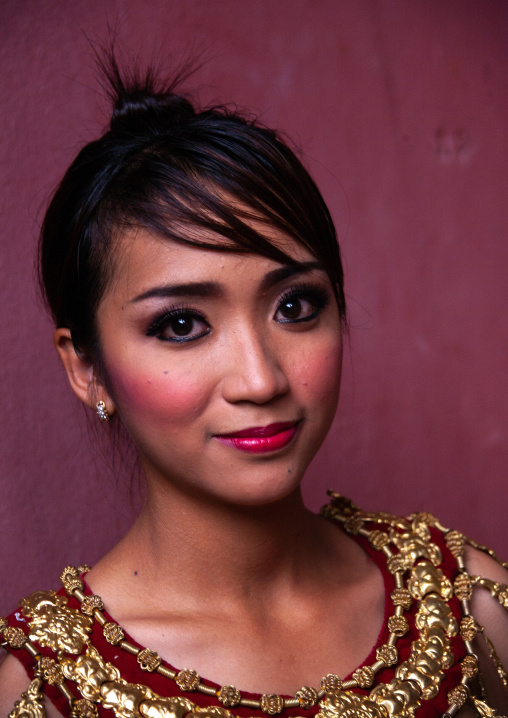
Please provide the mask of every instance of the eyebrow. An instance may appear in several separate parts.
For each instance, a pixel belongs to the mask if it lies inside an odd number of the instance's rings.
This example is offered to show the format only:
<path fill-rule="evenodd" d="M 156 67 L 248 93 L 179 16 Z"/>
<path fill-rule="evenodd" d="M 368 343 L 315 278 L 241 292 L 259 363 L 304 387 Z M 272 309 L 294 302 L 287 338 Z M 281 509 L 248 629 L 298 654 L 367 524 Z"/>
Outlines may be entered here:
<path fill-rule="evenodd" d="M 200 297 L 221 297 L 224 293 L 221 285 L 214 282 L 188 282 L 154 287 L 133 298 L 130 303 L 137 303 L 148 299 L 189 296 Z M 280 282 L 293 276 L 310 272 L 315 269 L 325 271 L 323 266 L 320 262 L 314 261 L 312 262 L 296 263 L 278 268 L 267 273 L 263 278 L 261 285 L 261 290 L 265 291 Z"/>

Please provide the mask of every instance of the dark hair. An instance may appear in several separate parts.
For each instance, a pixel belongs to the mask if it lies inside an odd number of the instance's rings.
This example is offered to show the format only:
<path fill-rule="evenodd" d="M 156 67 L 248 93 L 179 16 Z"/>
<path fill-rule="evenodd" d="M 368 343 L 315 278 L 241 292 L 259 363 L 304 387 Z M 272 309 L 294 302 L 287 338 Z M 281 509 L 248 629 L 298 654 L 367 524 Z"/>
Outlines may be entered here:
<path fill-rule="evenodd" d="M 285 233 L 306 248 L 323 264 L 332 282 L 341 318 L 346 320 L 341 259 L 334 226 L 322 196 L 302 163 L 276 133 L 253 119 L 224 107 L 196 108 L 187 97 L 176 92 L 179 79 L 162 89 L 150 70 L 143 79 L 123 78 L 113 57 L 104 71 L 114 107 L 109 129 L 99 139 L 86 145 L 72 162 L 53 197 L 44 218 L 40 239 L 39 274 L 43 292 L 57 327 L 69 327 L 76 350 L 89 361 L 96 361 L 101 357 L 94 315 L 111 275 L 113 256 L 110 246 L 116 232 L 129 228 L 142 228 L 176 241 L 210 249 L 220 248 L 209 234 L 221 235 L 220 250 L 256 253 L 286 264 L 295 261 L 254 226 L 269 226 Z M 201 238 L 195 228 L 206 230 Z"/>

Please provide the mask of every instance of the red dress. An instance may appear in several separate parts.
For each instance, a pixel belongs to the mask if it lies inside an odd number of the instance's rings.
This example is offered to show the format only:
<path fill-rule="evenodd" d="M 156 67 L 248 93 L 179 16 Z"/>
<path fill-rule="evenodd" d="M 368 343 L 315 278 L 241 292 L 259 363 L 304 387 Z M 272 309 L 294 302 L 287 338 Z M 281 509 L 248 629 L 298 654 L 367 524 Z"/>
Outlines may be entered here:
<path fill-rule="evenodd" d="M 290 707 L 284 705 L 284 696 L 261 696 L 218 685 L 197 676 L 193 671 L 179 671 L 126 635 L 93 594 L 76 569 L 66 568 L 64 587 L 57 592 L 38 592 L 19 604 L 21 608 L 10 615 L 4 634 L 8 650 L 22 662 L 32 681 L 38 656 L 40 687 L 64 716 L 136 717 L 163 718 L 202 713 L 222 718 L 276 715 L 339 718 L 356 715 L 368 718 L 413 715 L 417 718 L 441 717 L 454 704 L 461 705 L 471 692 L 466 683 L 475 676 L 475 662 L 470 643 L 474 635 L 474 621 L 468 614 L 468 597 L 471 592 L 461 558 L 465 539 L 457 532 L 446 531 L 430 514 L 417 514 L 404 519 L 386 514 L 366 514 L 338 495 L 333 495 L 331 503 L 322 512 L 346 530 L 379 567 L 385 586 L 385 613 L 383 626 L 375 645 L 360 667 L 344 678 L 329 674 L 318 687 L 299 692 Z M 74 696 L 74 714 L 70 707 Z"/>

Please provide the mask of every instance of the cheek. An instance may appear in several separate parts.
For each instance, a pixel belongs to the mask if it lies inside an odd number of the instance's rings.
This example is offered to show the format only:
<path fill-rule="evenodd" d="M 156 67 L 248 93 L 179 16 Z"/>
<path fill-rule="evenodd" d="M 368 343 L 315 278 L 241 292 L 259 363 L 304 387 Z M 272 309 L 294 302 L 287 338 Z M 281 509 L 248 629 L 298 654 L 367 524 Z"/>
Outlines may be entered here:
<path fill-rule="evenodd" d="M 126 367 L 109 368 L 108 374 L 111 387 L 111 394 L 121 418 L 127 425 L 137 418 L 147 423 L 154 421 L 176 422 L 180 425 L 192 421 L 199 416 L 209 397 L 209 387 L 205 378 L 201 378 L 192 372 L 184 372 L 176 373 L 170 370 L 148 371 L 133 370 Z"/>
<path fill-rule="evenodd" d="M 296 369 L 298 382 L 312 403 L 329 408 L 332 404 L 334 412 L 338 398 L 340 386 L 342 363 L 342 346 L 340 341 L 330 341 L 321 346 L 318 351 L 314 350 L 301 357 L 302 361 Z"/>

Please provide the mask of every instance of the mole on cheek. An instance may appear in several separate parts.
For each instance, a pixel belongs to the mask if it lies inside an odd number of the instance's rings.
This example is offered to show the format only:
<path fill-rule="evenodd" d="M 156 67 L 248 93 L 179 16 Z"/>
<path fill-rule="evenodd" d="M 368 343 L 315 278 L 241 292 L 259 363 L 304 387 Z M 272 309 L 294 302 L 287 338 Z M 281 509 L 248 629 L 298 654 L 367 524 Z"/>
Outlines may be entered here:
<path fill-rule="evenodd" d="M 168 371 L 166 370 L 165 369 L 164 374 L 168 374 Z"/>

